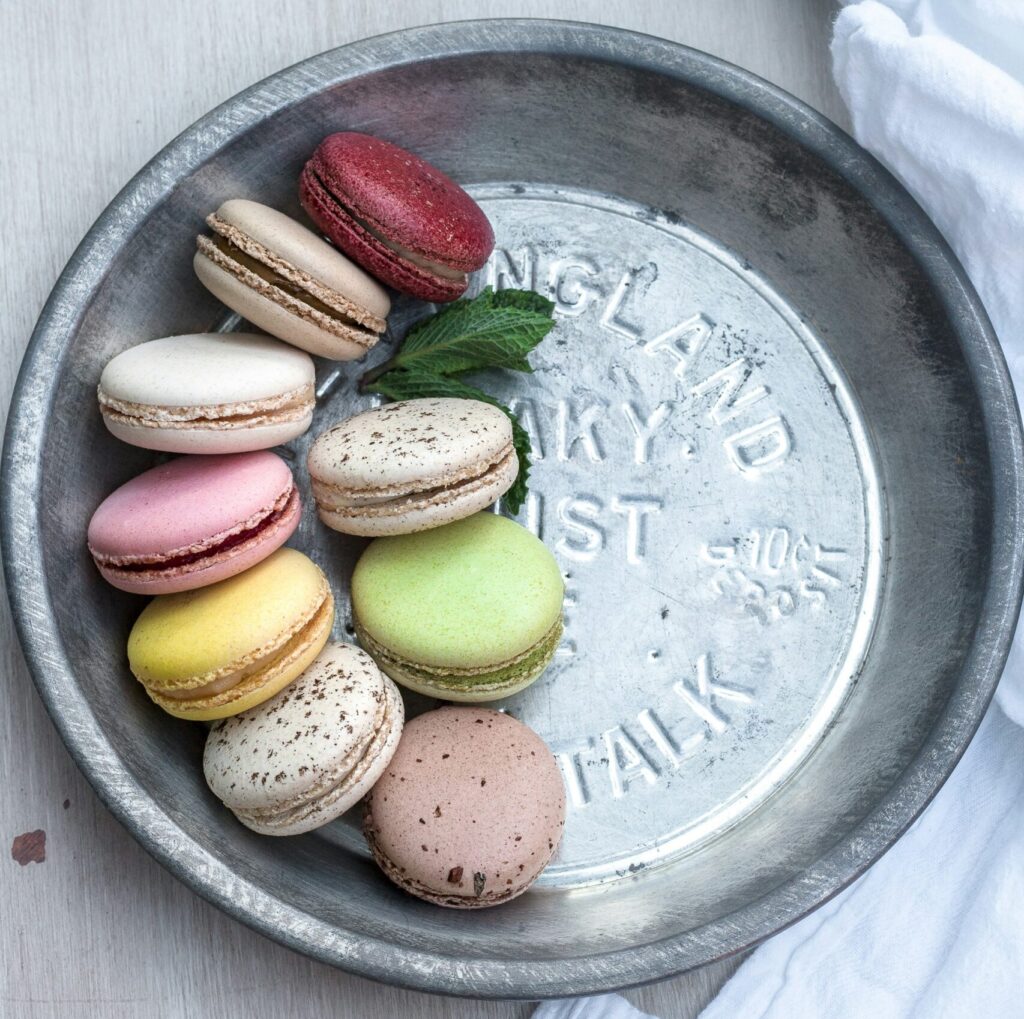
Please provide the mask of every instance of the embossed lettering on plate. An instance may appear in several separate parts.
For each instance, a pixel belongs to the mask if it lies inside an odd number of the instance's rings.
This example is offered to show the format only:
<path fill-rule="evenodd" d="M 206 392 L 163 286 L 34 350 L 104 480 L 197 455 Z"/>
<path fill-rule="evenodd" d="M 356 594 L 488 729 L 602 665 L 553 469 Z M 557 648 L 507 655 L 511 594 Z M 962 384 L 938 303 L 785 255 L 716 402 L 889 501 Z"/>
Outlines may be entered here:
<path fill-rule="evenodd" d="M 614 879 L 671 859 L 738 822 L 782 784 L 816 743 L 846 694 L 870 636 L 880 580 L 880 510 L 870 449 L 845 381 L 816 338 L 764 279 L 712 241 L 640 207 L 585 193 L 512 187 L 476 191 L 494 226 L 499 243 L 479 285 L 537 287 L 556 300 L 558 327 L 531 357 L 535 374 L 495 373 L 481 381 L 516 410 L 532 438 L 534 459 L 530 499 L 517 518 L 545 539 L 566 573 L 565 638 L 551 666 L 534 686 L 501 705 L 536 729 L 554 749 L 564 775 L 570 811 L 562 846 L 540 885 L 567 887 Z M 391 317 L 398 336 L 417 306 L 400 303 Z"/>

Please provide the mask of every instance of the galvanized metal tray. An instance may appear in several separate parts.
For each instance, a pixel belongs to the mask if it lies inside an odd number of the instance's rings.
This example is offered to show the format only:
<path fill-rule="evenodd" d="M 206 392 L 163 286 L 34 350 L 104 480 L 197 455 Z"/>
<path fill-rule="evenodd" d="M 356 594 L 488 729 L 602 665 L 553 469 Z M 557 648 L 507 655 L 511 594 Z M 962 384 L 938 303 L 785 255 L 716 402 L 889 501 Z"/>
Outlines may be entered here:
<path fill-rule="evenodd" d="M 91 230 L 54 290 L 26 356 L 6 436 L 3 483 L 4 567 L 23 642 L 42 696 L 76 759 L 108 805 L 155 856 L 201 894 L 264 933 L 313 956 L 368 976 L 444 993 L 531 997 L 589 992 L 665 977 L 751 945 L 825 901 L 895 841 L 952 769 L 982 715 L 1003 664 L 1020 599 L 1021 426 L 1003 362 L 979 301 L 938 233 L 896 181 L 839 130 L 765 82 L 703 54 L 652 38 L 570 23 L 512 21 L 453 24 L 372 39 L 311 59 L 244 92 L 179 137 L 131 182 Z M 567 630 L 553 666 L 533 688 L 503 705 L 549 740 L 563 768 L 571 809 L 561 851 L 534 891 L 502 908 L 469 914 L 444 911 L 403 895 L 373 869 L 353 818 L 301 839 L 263 839 L 242 828 L 206 792 L 199 765 L 204 731 L 156 710 L 125 669 L 125 636 L 142 602 L 104 586 L 84 550 L 85 522 L 103 496 L 154 459 L 107 436 L 94 403 L 99 370 L 116 351 L 160 334 L 237 326 L 192 277 L 191 251 L 205 214 L 229 196 L 251 197 L 297 214 L 296 175 L 320 137 L 335 129 L 362 129 L 402 143 L 449 171 L 479 198 L 494 223 L 499 247 L 475 285 L 538 287 L 557 300 L 558 328 L 536 353 L 536 374 L 485 380 L 518 409 L 534 438 L 533 494 L 520 519 L 543 536 L 565 569 Z M 311 435 L 368 403 L 353 390 L 360 365 L 321 365 L 315 428 L 291 448 L 308 507 L 295 541 L 327 569 L 339 597 L 338 635 L 351 635 L 346 582 L 362 545 L 316 523 L 302 466 Z M 392 336 L 425 309 L 399 301 Z"/>

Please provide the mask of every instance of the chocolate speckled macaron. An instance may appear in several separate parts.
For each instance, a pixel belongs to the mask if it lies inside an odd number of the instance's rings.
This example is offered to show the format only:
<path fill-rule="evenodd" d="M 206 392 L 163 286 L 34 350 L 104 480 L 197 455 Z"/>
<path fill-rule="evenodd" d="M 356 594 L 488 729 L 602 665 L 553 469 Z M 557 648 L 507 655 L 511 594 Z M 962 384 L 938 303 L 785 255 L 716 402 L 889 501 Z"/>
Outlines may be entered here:
<path fill-rule="evenodd" d="M 364 831 L 376 862 L 390 879 L 410 893 L 440 906 L 475 908 L 497 905 L 521 894 L 536 880 L 556 851 L 565 821 L 565 797 L 561 773 L 551 752 L 537 734 L 513 717 L 487 709 L 449 706 L 425 713 L 408 723 L 396 753 L 365 803 Z"/>
<path fill-rule="evenodd" d="M 313 830 L 340 816 L 364 796 L 387 767 L 398 744 L 404 721 L 403 701 L 397 689 L 364 652 L 349 644 L 331 642 L 293 684 L 260 706 L 219 723 L 209 732 L 204 755 L 204 771 L 209 787 L 245 826 L 265 835 L 293 835 Z"/>
<path fill-rule="evenodd" d="M 510 420 L 500 408 L 475 400 L 443 398 L 410 400 L 391 404 L 349 418 L 319 436 L 309 451 L 308 466 L 320 518 L 327 526 L 347 534 L 374 536 L 404 534 L 433 528 L 470 516 L 492 504 L 513 485 L 519 469 Z"/>

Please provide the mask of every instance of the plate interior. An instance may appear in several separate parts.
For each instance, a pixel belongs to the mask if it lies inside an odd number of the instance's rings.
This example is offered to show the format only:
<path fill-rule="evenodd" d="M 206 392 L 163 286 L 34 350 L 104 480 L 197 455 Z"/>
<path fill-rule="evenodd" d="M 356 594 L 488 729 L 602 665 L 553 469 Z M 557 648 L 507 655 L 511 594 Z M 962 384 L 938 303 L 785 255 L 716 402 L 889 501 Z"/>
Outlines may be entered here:
<path fill-rule="evenodd" d="M 534 374 L 493 372 L 480 383 L 515 409 L 534 441 L 531 493 L 517 519 L 549 544 L 566 577 L 565 636 L 551 667 L 532 688 L 497 705 L 538 730 L 555 752 L 565 780 L 569 813 L 562 845 L 538 886 L 563 889 L 624 878 L 698 847 L 758 807 L 797 768 L 831 721 L 858 671 L 870 637 L 881 581 L 881 513 L 873 457 L 850 387 L 817 338 L 750 264 L 682 222 L 623 200 L 582 191 L 515 183 L 474 189 L 495 228 L 498 246 L 473 286 L 535 288 L 555 300 L 557 327 L 533 354 Z M 346 594 L 353 561 L 365 543 L 335 535 L 316 524 L 303 530 L 303 544 L 328 571 L 340 598 L 339 636 L 352 633 Z M 311 437 L 373 402 L 346 384 L 362 369 L 345 365 L 322 376 L 316 422 L 293 450 L 301 466 Z M 392 340 L 367 360 L 383 361 L 423 304 L 401 301 L 392 317 Z M 354 818 L 325 835 L 357 853 L 366 853 Z"/>

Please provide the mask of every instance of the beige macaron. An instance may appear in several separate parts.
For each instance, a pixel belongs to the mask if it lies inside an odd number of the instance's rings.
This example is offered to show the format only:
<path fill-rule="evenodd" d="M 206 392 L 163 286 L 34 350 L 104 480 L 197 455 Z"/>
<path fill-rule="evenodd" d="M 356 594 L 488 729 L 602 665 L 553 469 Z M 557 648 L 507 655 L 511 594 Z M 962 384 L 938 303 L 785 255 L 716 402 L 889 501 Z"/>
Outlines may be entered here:
<path fill-rule="evenodd" d="M 348 419 L 318 437 L 308 453 L 308 467 L 320 519 L 331 528 L 344 533 L 371 537 L 404 534 L 430 529 L 468 517 L 492 504 L 513 485 L 519 469 L 510 420 L 501 409 L 486 403 L 465 399 L 442 398 L 404 401 L 380 407 Z"/>
<path fill-rule="evenodd" d="M 224 202 L 217 211 L 206 218 L 213 236 L 199 235 L 193 265 L 200 281 L 232 310 L 273 335 L 311 353 L 335 360 L 357 360 L 373 347 L 385 329 L 391 302 L 385 290 L 370 276 L 312 232 L 276 210 L 253 201 L 234 199 Z"/>
<path fill-rule="evenodd" d="M 349 643 L 329 643 L 311 665 L 289 686 L 259 706 L 216 724 L 207 737 L 203 765 L 208 785 L 215 795 L 250 829 L 267 835 L 294 835 L 310 831 L 332 821 L 359 801 L 382 775 L 398 747 L 404 721 L 403 701 L 395 685 L 379 669 L 367 654 Z"/>

